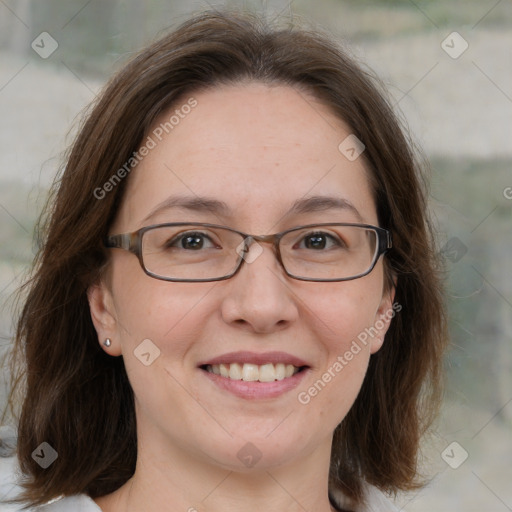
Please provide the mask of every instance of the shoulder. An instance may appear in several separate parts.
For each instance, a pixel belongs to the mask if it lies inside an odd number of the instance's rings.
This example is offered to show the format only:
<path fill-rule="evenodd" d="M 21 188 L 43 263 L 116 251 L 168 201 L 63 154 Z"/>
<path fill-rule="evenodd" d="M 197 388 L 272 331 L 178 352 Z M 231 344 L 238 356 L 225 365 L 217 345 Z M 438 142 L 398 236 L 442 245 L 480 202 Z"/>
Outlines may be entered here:
<path fill-rule="evenodd" d="M 339 491 L 333 491 L 332 495 L 335 501 L 340 508 L 354 512 L 398 512 L 398 510 L 390 499 L 389 499 L 379 490 L 375 487 L 368 485 L 365 488 L 365 502 L 361 505 L 356 505 Z"/>
<path fill-rule="evenodd" d="M 366 493 L 366 497 L 367 505 L 363 512 L 398 512 L 398 509 L 389 498 L 388 498 L 379 490 L 373 486 L 369 486 Z"/>
<path fill-rule="evenodd" d="M 7 503 L 5 500 L 16 498 L 22 489 L 18 486 L 19 472 L 19 467 L 17 463 L 16 457 L 4 457 L 0 456 L 0 510 L 3 512 L 102 512 L 92 499 L 83 494 L 74 496 L 60 498 L 42 506 L 25 509 L 26 505 Z"/>

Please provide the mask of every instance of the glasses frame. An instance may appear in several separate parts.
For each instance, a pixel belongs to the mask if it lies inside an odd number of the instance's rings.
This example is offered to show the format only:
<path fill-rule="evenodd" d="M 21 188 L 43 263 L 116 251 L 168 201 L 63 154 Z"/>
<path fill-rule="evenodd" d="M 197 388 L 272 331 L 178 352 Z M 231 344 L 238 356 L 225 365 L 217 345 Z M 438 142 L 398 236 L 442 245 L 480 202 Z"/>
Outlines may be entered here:
<path fill-rule="evenodd" d="M 150 225 L 139 229 L 133 232 L 106 236 L 103 242 L 106 248 L 118 248 L 126 250 L 136 255 L 143 270 L 147 275 L 156 279 L 172 282 L 208 282 L 226 280 L 237 274 L 245 260 L 243 255 L 239 254 L 239 259 L 233 272 L 225 276 L 217 278 L 195 279 L 170 278 L 155 274 L 146 268 L 142 254 L 142 241 L 145 233 L 156 228 L 182 226 L 220 228 L 241 235 L 245 244 L 243 254 L 248 251 L 253 242 L 269 243 L 273 245 L 275 257 L 288 277 L 303 281 L 326 282 L 336 282 L 354 280 L 368 275 L 374 268 L 379 258 L 392 248 L 392 236 L 389 230 L 368 224 L 350 223 L 323 223 L 298 226 L 278 233 L 266 235 L 253 235 L 225 226 L 208 223 L 192 223 L 179 222 L 177 223 L 166 223 Z M 279 245 L 283 235 L 306 228 L 322 227 L 324 226 L 351 226 L 369 229 L 375 231 L 377 238 L 377 247 L 370 268 L 361 274 L 345 278 L 326 279 L 320 278 L 307 278 L 290 274 L 283 262 Z"/>

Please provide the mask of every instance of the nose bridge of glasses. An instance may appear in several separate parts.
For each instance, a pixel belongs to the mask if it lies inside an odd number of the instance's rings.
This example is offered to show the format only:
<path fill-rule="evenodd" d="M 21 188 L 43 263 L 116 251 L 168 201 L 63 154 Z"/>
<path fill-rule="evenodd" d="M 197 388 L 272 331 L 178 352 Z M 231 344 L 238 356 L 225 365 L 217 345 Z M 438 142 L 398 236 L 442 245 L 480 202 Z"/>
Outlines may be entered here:
<path fill-rule="evenodd" d="M 279 262 L 281 262 L 281 258 L 279 253 L 279 249 L 278 245 L 280 237 L 278 234 L 271 234 L 267 235 L 244 235 L 243 242 L 245 249 L 243 249 L 243 253 L 247 253 L 251 250 L 251 246 L 256 243 L 257 246 L 258 243 L 271 244 L 272 251 Z M 256 250 L 255 255 L 259 255 L 264 249 L 260 248 Z M 246 261 L 254 261 L 251 257 Z"/>
<path fill-rule="evenodd" d="M 267 235 L 251 235 L 246 238 L 251 240 L 248 243 L 249 245 L 253 243 L 254 241 L 272 244 L 275 244 L 276 236 L 275 234 L 271 234 Z"/>
<path fill-rule="evenodd" d="M 263 243 L 271 244 L 274 249 L 278 251 L 278 243 L 279 239 L 278 235 L 274 234 L 270 234 L 266 235 L 249 235 L 244 238 L 244 242 L 246 245 L 248 251 L 252 244 L 256 242 Z"/>

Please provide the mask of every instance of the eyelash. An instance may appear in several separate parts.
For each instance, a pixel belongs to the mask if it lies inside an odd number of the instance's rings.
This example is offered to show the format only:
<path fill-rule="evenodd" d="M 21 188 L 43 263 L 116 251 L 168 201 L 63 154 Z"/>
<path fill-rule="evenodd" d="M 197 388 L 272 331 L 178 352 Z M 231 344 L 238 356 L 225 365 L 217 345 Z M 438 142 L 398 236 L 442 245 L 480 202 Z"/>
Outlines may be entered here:
<path fill-rule="evenodd" d="M 195 232 L 186 232 L 179 235 L 168 241 L 165 245 L 166 247 L 170 248 L 174 247 L 182 241 L 188 237 L 200 237 L 208 239 L 212 244 L 214 243 L 212 239 L 208 234 L 201 232 L 193 231 Z M 302 235 L 299 241 L 299 244 L 305 241 L 307 237 L 322 236 L 333 241 L 335 245 L 340 246 L 345 245 L 341 239 L 334 236 L 328 233 L 324 232 L 311 232 Z"/>

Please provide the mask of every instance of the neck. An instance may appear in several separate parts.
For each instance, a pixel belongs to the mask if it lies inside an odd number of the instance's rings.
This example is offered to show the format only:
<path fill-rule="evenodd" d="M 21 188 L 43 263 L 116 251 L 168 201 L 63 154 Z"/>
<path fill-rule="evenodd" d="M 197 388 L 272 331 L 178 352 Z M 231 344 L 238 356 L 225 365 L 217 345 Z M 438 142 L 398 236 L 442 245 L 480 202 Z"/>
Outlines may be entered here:
<path fill-rule="evenodd" d="M 144 510 L 203 512 L 229 512 L 234 511 L 255 512 L 263 510 L 285 510 L 291 512 L 303 512 L 310 509 L 319 512 L 329 512 L 333 511 L 328 498 L 328 474 L 331 443 L 332 439 L 328 438 L 316 446 L 314 451 L 297 457 L 280 466 L 245 469 L 228 469 L 212 463 L 205 454 L 192 454 L 174 445 L 162 444 L 162 438 L 143 436 L 151 442 L 139 443 L 137 466 L 133 477 L 119 489 L 110 495 L 95 500 L 103 512 L 133 512 Z"/>

